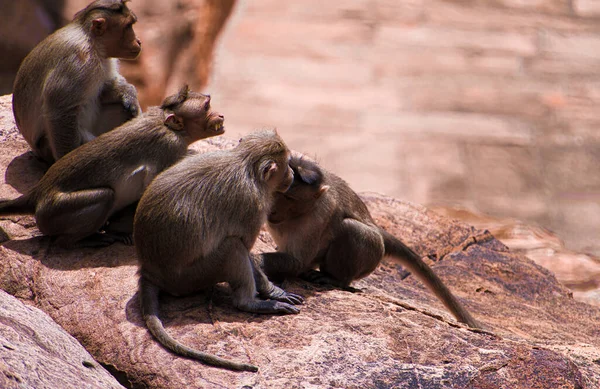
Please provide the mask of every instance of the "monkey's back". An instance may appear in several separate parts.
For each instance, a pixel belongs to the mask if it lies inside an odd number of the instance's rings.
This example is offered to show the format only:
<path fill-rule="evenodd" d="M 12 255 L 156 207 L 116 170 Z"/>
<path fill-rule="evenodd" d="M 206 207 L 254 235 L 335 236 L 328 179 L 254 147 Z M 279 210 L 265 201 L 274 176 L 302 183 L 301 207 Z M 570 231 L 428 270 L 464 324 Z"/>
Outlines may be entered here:
<path fill-rule="evenodd" d="M 187 143 L 183 138 L 163 125 L 159 110 L 152 109 L 140 116 L 111 131 L 105 133 L 72 151 L 54 163 L 34 188 L 32 194 L 36 197 L 44 196 L 49 190 L 56 190 L 68 192 L 99 187 L 114 187 L 119 180 L 131 170 L 143 165 L 151 165 L 153 171 L 162 171 L 185 155 L 187 148 Z"/>
<path fill-rule="evenodd" d="M 66 26 L 54 32 L 39 43 L 32 50 L 23 60 L 18 70 L 13 87 L 13 110 L 16 123 L 26 139 L 31 145 L 38 130 L 36 126 L 40 119 L 43 100 L 42 96 L 46 77 L 49 69 L 53 69 L 61 62 L 73 60 L 68 56 L 75 51 L 74 47 L 82 42 L 75 41 L 70 43 L 66 36 L 73 35 L 72 27 Z"/>
<path fill-rule="evenodd" d="M 141 273 L 160 285 L 162 281 L 155 279 L 166 272 L 181 271 L 195 261 L 200 261 L 210 256 L 227 237 L 235 237 L 240 239 L 249 250 L 257 237 L 264 221 L 269 204 L 265 204 L 265 194 L 252 178 L 250 170 L 233 151 L 217 151 L 198 155 L 189 156 L 157 176 L 144 193 L 137 208 L 134 224 L 134 239 L 139 262 L 141 266 Z"/>

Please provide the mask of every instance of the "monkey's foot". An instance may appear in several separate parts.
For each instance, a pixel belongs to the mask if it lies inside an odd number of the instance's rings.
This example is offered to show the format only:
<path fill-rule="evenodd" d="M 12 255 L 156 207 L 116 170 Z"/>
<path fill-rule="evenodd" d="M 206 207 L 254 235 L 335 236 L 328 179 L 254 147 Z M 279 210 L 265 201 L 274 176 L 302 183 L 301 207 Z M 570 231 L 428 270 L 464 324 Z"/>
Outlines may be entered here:
<path fill-rule="evenodd" d="M 273 284 L 273 289 L 268 293 L 260 296 L 266 299 L 277 300 L 285 303 L 292 304 L 296 305 L 304 303 L 304 299 L 302 296 L 292 293 L 287 292 L 284 290 L 274 285 Z"/>
<path fill-rule="evenodd" d="M 300 309 L 293 305 L 283 302 L 272 300 L 252 300 L 252 301 L 240 303 L 237 306 L 238 309 L 248 312 L 270 314 L 268 313 L 296 314 L 300 312 Z"/>

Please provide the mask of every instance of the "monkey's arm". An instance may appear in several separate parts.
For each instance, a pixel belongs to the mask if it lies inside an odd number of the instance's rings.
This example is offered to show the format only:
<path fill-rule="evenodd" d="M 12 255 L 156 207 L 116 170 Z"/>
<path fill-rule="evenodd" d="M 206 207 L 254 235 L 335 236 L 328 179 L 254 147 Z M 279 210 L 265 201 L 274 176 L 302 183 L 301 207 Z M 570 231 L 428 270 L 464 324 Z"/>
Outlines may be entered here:
<path fill-rule="evenodd" d="M 137 90 L 132 84 L 128 83 L 124 77 L 118 74 L 115 77 L 107 81 L 104 85 L 101 93 L 100 100 L 101 104 L 121 104 L 133 117 L 137 117 L 142 112 L 138 101 Z"/>
<path fill-rule="evenodd" d="M 263 253 L 253 256 L 254 262 L 256 264 L 262 269 L 268 278 L 277 282 L 283 281 L 286 277 L 296 277 L 310 268 L 299 259 L 286 253 L 280 252 L 270 252 L 268 253 Z"/>
<path fill-rule="evenodd" d="M 80 128 L 82 114 L 86 109 L 85 103 L 88 99 L 86 95 L 89 82 L 84 75 L 89 73 L 80 69 L 85 66 L 72 55 L 63 60 L 53 71 L 49 73 L 44 83 L 41 100 L 44 133 L 48 139 L 53 158 L 57 160 L 82 144 L 82 131 L 90 130 Z"/>

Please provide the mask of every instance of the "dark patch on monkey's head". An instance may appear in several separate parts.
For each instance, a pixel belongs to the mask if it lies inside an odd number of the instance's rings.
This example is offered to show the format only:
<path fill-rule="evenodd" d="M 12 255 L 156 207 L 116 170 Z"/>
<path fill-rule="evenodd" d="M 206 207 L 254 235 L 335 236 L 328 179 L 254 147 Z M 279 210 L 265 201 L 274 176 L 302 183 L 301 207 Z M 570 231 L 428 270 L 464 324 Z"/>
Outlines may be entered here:
<path fill-rule="evenodd" d="M 190 87 L 186 83 L 176 94 L 168 96 L 164 99 L 161 105 L 161 109 L 166 110 L 172 110 L 176 107 L 180 105 L 187 100 L 190 92 Z"/>
<path fill-rule="evenodd" d="M 290 158 L 289 164 L 292 169 L 294 173 L 294 180 L 296 184 L 298 181 L 316 187 L 320 187 L 322 183 L 323 179 L 323 174 L 320 168 L 316 162 L 310 160 L 305 158 L 301 155 L 295 155 Z"/>
<path fill-rule="evenodd" d="M 286 192 L 276 194 L 274 203 L 268 216 L 269 223 L 274 224 L 278 224 L 284 221 L 294 219 L 302 216 L 312 211 L 317 205 L 322 195 L 329 190 L 329 186 L 324 184 L 325 176 L 317 163 L 301 155 L 293 154 L 289 161 L 289 165 L 293 172 L 294 176 L 292 184 Z"/>

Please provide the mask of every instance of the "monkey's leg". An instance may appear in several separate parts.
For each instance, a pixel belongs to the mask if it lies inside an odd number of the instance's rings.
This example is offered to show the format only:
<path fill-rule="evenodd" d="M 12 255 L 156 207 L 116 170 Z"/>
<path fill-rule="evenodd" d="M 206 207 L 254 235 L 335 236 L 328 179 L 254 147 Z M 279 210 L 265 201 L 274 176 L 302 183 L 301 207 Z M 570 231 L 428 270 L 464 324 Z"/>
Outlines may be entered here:
<path fill-rule="evenodd" d="M 293 305 L 287 303 L 274 300 L 261 300 L 257 298 L 257 283 L 255 279 L 253 266 L 249 251 L 239 238 L 235 237 L 230 237 L 225 239 L 215 251 L 211 258 L 206 258 L 211 264 L 219 264 L 222 268 L 222 274 L 224 278 L 229 284 L 233 293 L 233 302 L 238 309 L 245 311 L 259 313 L 298 313 L 300 310 Z"/>
<path fill-rule="evenodd" d="M 353 219 L 345 219 L 342 223 L 342 229 L 332 241 L 320 265 L 320 274 L 315 271 L 306 273 L 305 277 L 312 278 L 312 282 L 324 283 L 354 291 L 349 285 L 352 281 L 365 277 L 376 269 L 384 254 L 384 243 L 378 228 L 370 226 Z"/>
<path fill-rule="evenodd" d="M 264 253 L 253 256 L 255 264 L 257 264 L 265 273 L 269 280 L 273 280 L 276 282 L 281 282 L 289 277 L 297 277 L 306 270 L 308 266 L 301 260 L 284 252 L 272 252 L 268 253 Z"/>
<path fill-rule="evenodd" d="M 35 216 L 39 230 L 46 235 L 57 237 L 56 243 L 63 247 L 73 247 L 77 242 L 77 247 L 98 247 L 110 245 L 120 239 L 110 234 L 101 234 L 97 232 L 103 226 L 113 205 L 114 199 L 114 190 L 106 188 L 99 188 L 67 193 L 62 192 L 56 194 L 46 201 L 42 202 L 38 207 Z"/>
<path fill-rule="evenodd" d="M 301 304 L 305 301 L 302 296 L 287 292 L 273 284 L 267 277 L 253 259 L 251 262 L 253 269 L 256 286 L 259 296 L 264 299 L 270 299 L 280 301 L 291 304 Z M 252 258 L 257 256 L 251 254 Z"/>
<path fill-rule="evenodd" d="M 137 202 L 136 202 L 111 215 L 111 216 L 103 228 L 106 234 L 110 234 L 116 237 L 121 237 L 123 243 L 127 245 L 133 245 L 133 222 L 135 213 L 137 206 Z"/>

